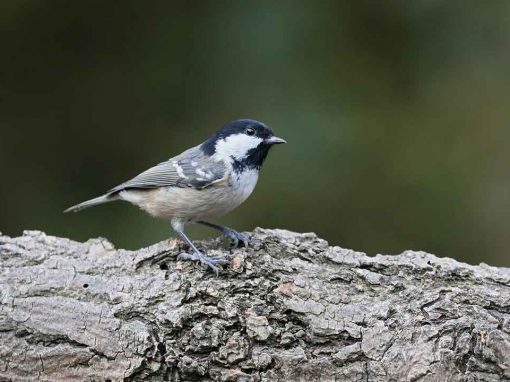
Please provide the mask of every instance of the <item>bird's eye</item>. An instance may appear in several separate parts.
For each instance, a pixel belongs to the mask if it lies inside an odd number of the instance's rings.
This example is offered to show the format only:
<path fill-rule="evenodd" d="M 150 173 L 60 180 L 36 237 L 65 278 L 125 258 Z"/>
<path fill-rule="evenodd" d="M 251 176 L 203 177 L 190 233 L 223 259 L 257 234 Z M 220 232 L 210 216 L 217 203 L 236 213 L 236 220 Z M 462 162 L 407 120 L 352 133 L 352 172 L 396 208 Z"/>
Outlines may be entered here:
<path fill-rule="evenodd" d="M 247 128 L 246 130 L 246 134 L 250 136 L 253 136 L 255 134 L 255 130 L 252 128 Z"/>

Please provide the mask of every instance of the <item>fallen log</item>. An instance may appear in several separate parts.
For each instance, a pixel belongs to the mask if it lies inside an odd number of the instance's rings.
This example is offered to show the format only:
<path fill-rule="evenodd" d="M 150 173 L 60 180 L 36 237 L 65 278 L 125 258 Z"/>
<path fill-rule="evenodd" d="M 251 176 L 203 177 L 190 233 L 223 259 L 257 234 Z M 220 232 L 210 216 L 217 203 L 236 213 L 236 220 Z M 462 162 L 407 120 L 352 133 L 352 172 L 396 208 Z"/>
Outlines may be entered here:
<path fill-rule="evenodd" d="M 211 254 L 232 259 L 231 265 L 224 268 L 219 277 L 191 262 L 176 261 L 176 257 L 183 249 L 177 240 L 166 241 L 135 251 L 117 249 L 105 239 L 92 239 L 84 243 L 50 236 L 38 231 L 27 231 L 17 239 L 0 235 L 0 381 L 288 381 L 491 381 L 510 380 L 510 269 L 492 267 L 484 264 L 473 266 L 422 252 L 407 251 L 397 256 L 368 256 L 363 253 L 332 246 L 314 234 L 299 234 L 283 230 L 256 229 L 251 235 L 251 248 L 225 251 L 220 238 L 199 243 Z"/>

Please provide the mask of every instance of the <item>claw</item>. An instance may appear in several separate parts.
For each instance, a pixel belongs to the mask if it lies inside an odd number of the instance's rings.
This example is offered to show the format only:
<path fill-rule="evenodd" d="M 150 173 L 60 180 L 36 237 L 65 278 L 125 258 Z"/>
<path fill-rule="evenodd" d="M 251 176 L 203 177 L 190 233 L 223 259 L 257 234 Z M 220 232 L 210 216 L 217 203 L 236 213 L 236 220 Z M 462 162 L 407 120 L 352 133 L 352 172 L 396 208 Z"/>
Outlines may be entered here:
<path fill-rule="evenodd" d="M 208 256 L 207 258 L 211 260 L 214 264 L 218 264 L 223 265 L 228 264 L 231 262 L 228 260 L 220 257 L 212 256 Z"/>
<path fill-rule="evenodd" d="M 247 248 L 249 243 L 248 240 L 247 236 L 230 228 L 224 228 L 223 233 L 226 237 L 230 239 L 232 244 L 232 248 L 236 248 L 240 247 L 241 242 L 243 247 Z"/>
<path fill-rule="evenodd" d="M 229 260 L 224 259 L 217 257 L 208 257 L 200 253 L 191 253 L 193 254 L 186 253 L 182 253 L 177 256 L 177 260 L 187 260 L 200 261 L 201 264 L 205 265 L 210 268 L 215 274 L 217 277 L 219 274 L 219 268 L 215 265 L 224 265 L 229 263 Z"/>

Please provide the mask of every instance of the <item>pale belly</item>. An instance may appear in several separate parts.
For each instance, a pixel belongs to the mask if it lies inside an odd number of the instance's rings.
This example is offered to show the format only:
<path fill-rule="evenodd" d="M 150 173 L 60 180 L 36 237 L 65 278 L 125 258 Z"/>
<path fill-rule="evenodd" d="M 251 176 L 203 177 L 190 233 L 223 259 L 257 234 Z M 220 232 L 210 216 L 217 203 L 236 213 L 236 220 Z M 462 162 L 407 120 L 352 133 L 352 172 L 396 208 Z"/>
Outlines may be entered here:
<path fill-rule="evenodd" d="M 130 202 L 138 206 L 153 216 L 166 219 L 181 218 L 187 221 L 194 221 L 220 217 L 226 214 L 234 209 L 244 202 L 252 192 L 258 180 L 258 172 L 254 171 L 248 171 L 240 175 L 235 175 L 230 184 L 212 186 L 202 190 L 198 190 L 187 188 L 168 187 L 148 190 L 130 190 L 122 191 L 119 195 L 122 199 Z"/>

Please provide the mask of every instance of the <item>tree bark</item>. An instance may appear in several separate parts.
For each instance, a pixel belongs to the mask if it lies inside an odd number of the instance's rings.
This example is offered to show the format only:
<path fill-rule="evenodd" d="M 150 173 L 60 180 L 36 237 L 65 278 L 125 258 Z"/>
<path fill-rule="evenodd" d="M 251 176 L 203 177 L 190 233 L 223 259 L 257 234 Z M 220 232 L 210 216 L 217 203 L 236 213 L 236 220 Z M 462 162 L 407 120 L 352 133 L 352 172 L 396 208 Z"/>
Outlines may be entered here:
<path fill-rule="evenodd" d="M 314 234 L 299 234 L 282 230 L 256 229 L 251 235 L 251 248 L 227 252 L 219 238 L 201 243 L 209 254 L 231 258 L 233 262 L 216 277 L 209 271 L 192 262 L 176 261 L 176 256 L 183 249 L 177 240 L 165 241 L 137 251 L 117 250 L 106 239 L 94 239 L 81 243 L 28 230 L 19 238 L 0 237 L 0 381 L 322 381 L 510 381 L 510 269 L 468 265 L 422 252 L 407 251 L 400 255 L 369 257 L 363 253 L 331 246 Z"/>

